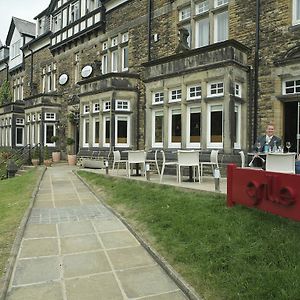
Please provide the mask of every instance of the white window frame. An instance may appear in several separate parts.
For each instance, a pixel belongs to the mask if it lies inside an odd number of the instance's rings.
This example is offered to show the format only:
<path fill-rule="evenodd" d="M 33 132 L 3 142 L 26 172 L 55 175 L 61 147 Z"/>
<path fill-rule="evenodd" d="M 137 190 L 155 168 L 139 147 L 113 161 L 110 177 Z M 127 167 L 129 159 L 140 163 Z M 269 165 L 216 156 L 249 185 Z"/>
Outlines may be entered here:
<path fill-rule="evenodd" d="M 55 147 L 55 142 L 50 143 L 46 143 L 47 139 L 46 135 L 47 131 L 47 129 L 46 131 L 47 126 L 53 126 L 53 136 L 56 136 L 56 127 L 54 123 L 44 123 L 44 145 L 51 147 Z M 28 126 L 27 126 L 28 128 L 30 127 Z"/>
<path fill-rule="evenodd" d="M 102 74 L 107 74 L 108 72 L 108 56 L 107 54 L 103 54 L 102 57 Z"/>
<path fill-rule="evenodd" d="M 235 126 L 236 126 L 236 142 L 234 144 L 234 149 L 241 149 L 241 109 L 242 105 L 239 103 L 235 103 L 234 110 L 235 113 L 237 113 L 237 118 Z"/>
<path fill-rule="evenodd" d="M 31 145 L 34 146 L 35 144 L 35 124 L 31 124 L 31 131 L 30 129 L 31 133 Z"/>
<path fill-rule="evenodd" d="M 182 89 L 180 88 L 175 88 L 177 89 L 173 89 L 169 91 L 169 102 L 180 102 L 182 98 Z M 173 98 L 175 99 L 172 99 Z"/>
<path fill-rule="evenodd" d="M 159 104 L 163 104 L 164 102 L 164 91 L 154 91 L 156 92 L 152 92 L 152 104 L 156 105 Z"/>
<path fill-rule="evenodd" d="M 216 103 L 212 104 L 208 104 L 207 126 L 207 148 L 223 149 L 224 135 L 224 107 L 222 103 Z M 214 111 L 222 111 L 222 142 L 211 142 L 211 113 Z M 212 110 L 213 107 L 220 107 L 223 109 L 219 110 Z"/>
<path fill-rule="evenodd" d="M 209 18 L 204 18 L 197 21 L 195 23 L 195 47 L 197 48 L 204 47 L 210 44 L 210 23 Z M 203 26 L 208 26 L 208 32 L 207 30 L 208 35 L 204 37 L 202 35 L 200 39 L 199 36 L 199 29 L 200 25 Z"/>
<path fill-rule="evenodd" d="M 128 42 L 129 38 L 129 34 L 130 33 L 127 32 L 123 33 L 121 39 L 122 43 Z"/>
<path fill-rule="evenodd" d="M 234 93 L 235 97 L 242 98 L 242 86 L 239 82 L 235 82 L 234 85 Z"/>
<path fill-rule="evenodd" d="M 207 88 L 207 97 L 220 97 L 224 96 L 224 82 L 222 81 L 218 81 L 220 82 L 212 82 L 208 83 Z M 216 90 L 216 93 L 214 94 L 213 95 L 212 90 Z M 217 87 L 212 87 L 215 85 Z M 221 90 L 223 91 L 220 91 Z"/>
<path fill-rule="evenodd" d="M 22 127 L 16 126 L 16 132 L 15 130 L 16 137 L 16 141 L 15 139 L 16 146 L 24 146 L 24 127 Z M 18 129 L 21 129 L 22 131 L 22 143 L 21 144 L 17 143 L 17 133 Z"/>
<path fill-rule="evenodd" d="M 293 20 L 292 23 L 293 25 L 297 25 L 300 24 L 300 0 L 293 0 L 292 13 Z M 297 18 L 297 11 L 299 11 L 299 15 Z"/>
<path fill-rule="evenodd" d="M 152 113 L 152 147 L 159 148 L 163 148 L 164 134 L 164 111 L 162 110 L 153 110 Z M 155 121 L 156 116 L 163 116 L 163 120 L 162 137 L 162 142 L 156 142 L 155 139 L 155 130 L 156 126 Z"/>
<path fill-rule="evenodd" d="M 189 6 L 187 7 L 185 7 L 179 10 L 179 21 L 181 21 L 189 19 L 191 16 L 191 7 Z"/>
<path fill-rule="evenodd" d="M 100 112 L 100 104 L 98 103 L 93 103 L 93 111 L 94 113 L 99 112 Z"/>
<path fill-rule="evenodd" d="M 84 118 L 83 121 L 83 134 L 82 147 L 85 148 L 89 147 L 89 139 L 87 143 L 85 142 L 86 138 L 86 124 L 88 121 L 89 125 L 89 138 L 90 136 L 90 122 L 89 118 Z"/>
<path fill-rule="evenodd" d="M 215 43 L 224 41 L 228 40 L 229 32 L 229 14 L 227 10 L 220 13 L 214 15 L 214 41 Z M 227 29 L 226 36 L 224 38 L 220 38 L 218 35 L 218 33 L 219 23 L 218 25 L 219 18 L 217 17 L 227 14 L 227 22 L 226 31 Z M 224 28 L 223 24 L 222 23 L 222 28 Z"/>
<path fill-rule="evenodd" d="M 209 4 L 208 0 L 204 0 L 206 1 L 201 1 L 201 2 L 196 4 L 195 7 L 195 11 L 196 15 L 204 13 L 208 11 L 209 9 Z"/>
<path fill-rule="evenodd" d="M 214 3 L 215 1 L 214 6 L 215 8 L 220 7 L 224 5 L 228 4 L 229 1 L 227 0 L 215 0 Z"/>
<path fill-rule="evenodd" d="M 116 104 L 115 109 L 117 111 L 130 111 L 130 101 L 128 100 L 116 100 Z"/>
<path fill-rule="evenodd" d="M 27 122 L 31 122 L 31 115 L 29 113 L 27 116 Z"/>
<path fill-rule="evenodd" d="M 187 148 L 195 148 L 200 149 L 201 145 L 201 140 L 199 143 L 191 142 L 190 139 L 190 124 L 191 110 L 193 114 L 194 113 L 200 113 L 200 125 L 199 123 L 200 137 L 201 137 L 201 116 L 201 108 L 198 106 L 188 106 L 187 109 L 187 116 L 186 137 L 186 144 Z"/>
<path fill-rule="evenodd" d="M 122 71 L 128 71 L 128 53 L 129 49 L 127 45 L 126 47 L 121 48 L 121 53 L 122 67 Z M 126 57 L 125 52 L 126 50 L 127 52 L 127 59 L 125 60 Z"/>
<path fill-rule="evenodd" d="M 118 72 L 118 67 L 119 61 L 118 63 L 119 57 L 119 51 L 117 50 L 113 51 L 111 53 L 111 72 Z"/>
<path fill-rule="evenodd" d="M 83 107 L 83 114 L 89 114 L 90 112 L 90 105 L 88 104 L 84 104 Z"/>
<path fill-rule="evenodd" d="M 55 121 L 56 119 L 56 113 L 52 112 L 45 112 L 44 116 L 44 120 L 47 121 Z"/>
<path fill-rule="evenodd" d="M 116 37 L 111 38 L 111 47 L 117 46 L 118 44 L 118 36 L 114 36 Z"/>
<path fill-rule="evenodd" d="M 102 49 L 103 51 L 108 49 L 108 41 L 106 41 L 102 43 Z"/>
<path fill-rule="evenodd" d="M 24 123 L 24 118 L 16 118 L 16 125 L 24 125 L 25 121 Z"/>
<path fill-rule="evenodd" d="M 187 88 L 187 100 L 194 100 L 201 99 L 202 95 L 202 89 L 201 84 L 196 85 L 196 84 L 194 85 L 189 85 Z M 192 93 L 196 94 L 199 93 L 200 91 L 200 95 L 191 96 Z M 195 89 L 195 91 L 191 92 L 191 89 Z"/>
<path fill-rule="evenodd" d="M 104 101 L 103 104 L 103 111 L 106 112 L 111 110 L 111 101 Z"/>
<path fill-rule="evenodd" d="M 106 122 L 109 121 L 111 122 L 111 120 L 110 116 L 104 116 L 103 119 L 103 147 L 110 147 L 110 141 L 109 143 L 106 143 Z M 110 133 L 110 140 L 111 142 L 111 125 L 109 129 Z"/>
<path fill-rule="evenodd" d="M 183 121 L 182 117 L 182 113 L 181 108 L 173 108 L 169 109 L 168 127 L 168 147 L 171 148 L 181 148 L 182 138 L 183 138 L 182 125 L 182 121 Z M 181 115 L 181 142 L 172 142 L 172 116 L 179 114 Z M 176 111 L 176 114 L 174 114 L 172 113 Z M 181 113 L 178 113 L 179 112 Z"/>
<path fill-rule="evenodd" d="M 128 115 L 116 115 L 115 118 L 115 146 L 118 147 L 129 147 L 130 145 L 130 127 L 131 129 L 130 123 L 131 117 Z M 127 122 L 127 143 L 119 143 L 117 142 L 118 138 L 118 120 L 122 120 L 122 121 L 126 120 Z"/>
<path fill-rule="evenodd" d="M 294 78 L 292 79 L 284 80 L 282 84 L 282 91 L 283 95 L 289 95 L 300 94 L 300 78 Z M 287 82 L 294 82 L 294 84 L 292 86 L 288 87 L 286 86 Z M 293 92 L 291 93 L 287 93 L 287 89 L 293 89 Z M 299 84 L 298 84 L 295 82 L 299 81 Z M 297 92 L 297 89 L 299 89 L 299 92 Z"/>
<path fill-rule="evenodd" d="M 93 147 L 99 147 L 100 143 L 100 119 L 98 118 L 94 118 L 93 121 Z M 95 127 L 97 121 L 99 124 L 99 143 L 97 143 L 95 142 L 96 134 Z"/>

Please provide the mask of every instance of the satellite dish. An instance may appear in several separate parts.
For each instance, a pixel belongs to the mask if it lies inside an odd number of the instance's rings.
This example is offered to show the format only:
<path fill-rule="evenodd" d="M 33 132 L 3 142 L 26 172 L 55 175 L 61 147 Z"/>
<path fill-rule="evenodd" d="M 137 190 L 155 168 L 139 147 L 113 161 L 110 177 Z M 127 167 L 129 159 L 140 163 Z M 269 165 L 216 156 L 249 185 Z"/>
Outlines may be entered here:
<path fill-rule="evenodd" d="M 64 73 L 65 74 L 61 74 L 59 78 L 59 84 L 61 85 L 65 85 L 67 83 L 68 79 L 68 75 Z"/>
<path fill-rule="evenodd" d="M 83 68 L 81 72 L 81 76 L 84 78 L 86 78 L 90 76 L 92 72 L 93 71 L 92 66 L 88 65 L 84 67 Z"/>

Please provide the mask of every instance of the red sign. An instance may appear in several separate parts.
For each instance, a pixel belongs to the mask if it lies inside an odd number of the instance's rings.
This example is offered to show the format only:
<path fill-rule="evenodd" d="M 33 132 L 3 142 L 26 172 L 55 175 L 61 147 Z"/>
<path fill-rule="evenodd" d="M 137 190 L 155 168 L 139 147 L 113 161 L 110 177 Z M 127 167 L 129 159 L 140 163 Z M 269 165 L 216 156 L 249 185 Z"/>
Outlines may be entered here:
<path fill-rule="evenodd" d="M 227 184 L 227 205 L 231 207 L 236 204 L 241 204 L 250 207 L 255 207 L 258 209 L 295 220 L 300 222 L 300 175 L 288 174 L 274 172 L 270 172 L 248 168 L 239 168 L 233 164 L 228 165 Z"/>

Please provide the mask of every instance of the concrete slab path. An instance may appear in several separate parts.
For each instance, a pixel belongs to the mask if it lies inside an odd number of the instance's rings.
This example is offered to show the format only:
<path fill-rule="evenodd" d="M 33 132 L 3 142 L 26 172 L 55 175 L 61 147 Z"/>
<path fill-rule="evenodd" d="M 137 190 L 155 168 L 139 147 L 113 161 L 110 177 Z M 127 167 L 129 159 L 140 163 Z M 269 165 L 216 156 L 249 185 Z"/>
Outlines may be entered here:
<path fill-rule="evenodd" d="M 23 237 L 8 290 L 7 300 L 102 300 L 134 299 L 169 300 L 177 300 L 186 299 L 186 297 L 174 282 L 151 257 L 119 219 L 103 206 L 89 190 L 72 172 L 72 168 L 62 163 L 47 170 L 41 183 L 39 191 Z"/>

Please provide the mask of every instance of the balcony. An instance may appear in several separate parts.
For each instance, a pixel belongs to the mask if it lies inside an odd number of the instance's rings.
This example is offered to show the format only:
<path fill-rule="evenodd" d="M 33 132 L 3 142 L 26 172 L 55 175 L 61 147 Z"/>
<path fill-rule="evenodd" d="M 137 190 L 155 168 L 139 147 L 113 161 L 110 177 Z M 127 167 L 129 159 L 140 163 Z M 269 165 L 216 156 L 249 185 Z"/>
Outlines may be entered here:
<path fill-rule="evenodd" d="M 246 68 L 248 63 L 247 60 L 248 53 L 250 49 L 235 40 L 227 40 L 227 41 L 214 44 L 204 47 L 190 50 L 183 53 L 176 54 L 143 64 L 145 68 L 144 76 L 145 82 L 149 81 L 162 79 L 174 76 L 183 75 L 189 72 L 205 70 L 211 69 L 224 66 L 228 64 L 234 64 Z"/>

